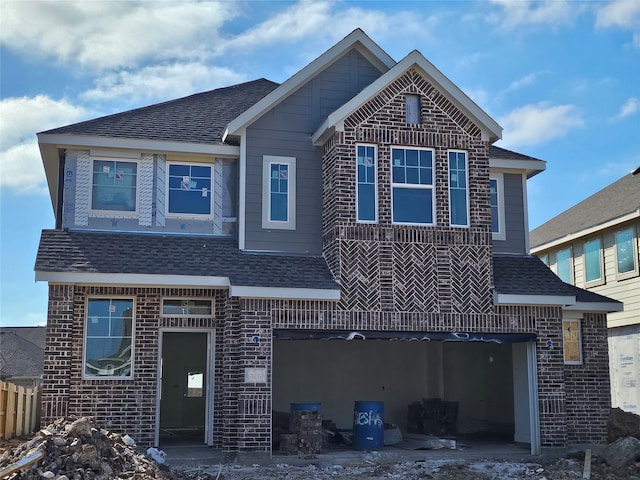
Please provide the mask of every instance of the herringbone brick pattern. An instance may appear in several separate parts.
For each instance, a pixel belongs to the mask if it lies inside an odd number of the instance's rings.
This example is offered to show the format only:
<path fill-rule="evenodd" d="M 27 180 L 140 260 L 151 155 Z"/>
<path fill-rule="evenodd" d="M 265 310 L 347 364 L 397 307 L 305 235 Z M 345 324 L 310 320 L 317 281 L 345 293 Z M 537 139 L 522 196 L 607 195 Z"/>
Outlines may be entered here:
<path fill-rule="evenodd" d="M 492 299 L 491 290 L 492 278 L 490 258 L 491 254 L 487 247 L 460 246 L 456 245 L 450 247 L 451 293 L 451 299 L 452 311 L 459 312 L 490 312 L 492 307 Z"/>
<path fill-rule="evenodd" d="M 395 311 L 438 312 L 438 291 L 435 249 L 433 245 L 416 243 L 392 243 L 392 253 L 393 277 L 392 287 Z"/>
<path fill-rule="evenodd" d="M 380 243 L 375 241 L 340 241 L 340 256 L 341 274 L 340 278 L 341 288 L 341 294 L 340 307 L 349 310 L 367 310 L 380 311 L 380 289 L 379 276 L 380 270 L 379 255 Z"/>

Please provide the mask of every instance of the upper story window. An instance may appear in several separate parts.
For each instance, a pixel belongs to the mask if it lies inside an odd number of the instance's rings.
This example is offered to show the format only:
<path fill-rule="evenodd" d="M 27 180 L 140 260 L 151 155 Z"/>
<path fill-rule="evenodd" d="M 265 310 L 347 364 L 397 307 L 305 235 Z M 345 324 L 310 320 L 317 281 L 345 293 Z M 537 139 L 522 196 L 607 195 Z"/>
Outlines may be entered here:
<path fill-rule="evenodd" d="M 630 227 L 615 233 L 616 274 L 618 279 L 628 278 L 638 274 L 638 258 L 637 245 L 634 233 L 634 227 Z"/>
<path fill-rule="evenodd" d="M 449 167 L 449 178 L 450 222 L 451 226 L 458 226 L 469 227 L 469 221 L 468 177 L 467 153 L 462 151 L 448 151 Z"/>
<path fill-rule="evenodd" d="M 138 162 L 114 160 L 93 160 L 93 164 L 91 209 L 95 211 L 107 211 L 128 212 L 133 213 L 137 211 L 137 183 L 138 179 L 137 170 Z"/>
<path fill-rule="evenodd" d="M 168 163 L 167 214 L 182 215 L 212 216 L 212 166 L 204 164 Z"/>
<path fill-rule="evenodd" d="M 549 266 L 549 258 L 547 254 L 544 254 L 539 257 L 539 259 L 547 266 Z"/>
<path fill-rule="evenodd" d="M 377 164 L 376 147 L 371 145 L 357 145 L 357 171 L 356 194 L 357 221 L 365 223 L 375 223 L 377 220 Z"/>
<path fill-rule="evenodd" d="M 423 225 L 433 225 L 435 216 L 433 161 L 434 154 L 433 150 L 427 149 L 406 148 L 394 147 L 391 151 L 392 173 L 392 223 Z"/>
<path fill-rule="evenodd" d="M 84 377 L 132 378 L 132 358 L 134 310 L 133 299 L 119 298 L 89 298 L 87 302 L 87 315 L 85 328 L 84 367 Z"/>
<path fill-rule="evenodd" d="M 295 229 L 295 222 L 296 212 L 295 208 L 296 190 L 296 159 L 292 157 L 270 156 L 264 155 L 263 160 L 263 204 L 262 227 L 272 229 Z"/>
<path fill-rule="evenodd" d="M 211 316 L 213 310 L 212 305 L 212 301 L 207 299 L 164 299 L 162 303 L 162 315 L 171 316 Z"/>
<path fill-rule="evenodd" d="M 421 123 L 421 114 L 420 97 L 419 95 L 407 94 L 405 97 L 406 119 L 406 123 L 410 125 L 415 125 Z"/>
<path fill-rule="evenodd" d="M 491 174 L 490 179 L 490 197 L 491 219 L 491 224 L 492 238 L 496 240 L 506 240 L 506 235 L 504 205 L 504 199 L 503 178 L 502 174 Z"/>
<path fill-rule="evenodd" d="M 560 279 L 566 283 L 573 283 L 572 263 L 571 248 L 565 248 L 567 249 L 559 250 L 556 254 L 556 273 Z"/>
<path fill-rule="evenodd" d="M 596 238 L 584 243 L 584 273 L 585 283 L 588 284 L 600 283 L 604 280 L 602 272 L 602 250 L 600 238 Z"/>

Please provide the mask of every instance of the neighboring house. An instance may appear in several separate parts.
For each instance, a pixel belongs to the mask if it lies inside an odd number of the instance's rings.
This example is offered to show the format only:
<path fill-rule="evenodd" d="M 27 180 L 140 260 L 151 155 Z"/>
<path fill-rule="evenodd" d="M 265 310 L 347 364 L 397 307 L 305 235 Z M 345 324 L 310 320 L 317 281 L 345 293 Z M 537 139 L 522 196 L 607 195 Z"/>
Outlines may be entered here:
<path fill-rule="evenodd" d="M 532 252 L 539 257 L 564 281 L 596 293 L 608 296 L 624 303 L 624 311 L 609 314 L 608 318 L 612 405 L 640 415 L 640 239 L 640 168 L 639 168 L 533 230 L 530 235 Z"/>
<path fill-rule="evenodd" d="M 0 380 L 26 387 L 35 387 L 40 385 L 42 381 L 43 371 L 45 337 L 46 327 L 0 327 Z"/>
<path fill-rule="evenodd" d="M 432 397 L 458 403 L 457 431 L 531 443 L 531 448 L 605 441 L 610 402 L 605 314 L 622 309 L 620 303 L 562 282 L 536 258 L 528 254 L 526 180 L 545 169 L 544 161 L 493 146 L 503 129 L 416 50 L 397 63 L 360 30 L 356 30 L 280 85 L 262 79 L 38 133 L 38 137 L 56 219 L 56 230 L 43 230 L 35 266 L 37 280 L 49 283 L 49 311 L 43 403 L 44 421 L 66 414 L 89 415 L 135 437 L 140 445 L 162 444 L 173 436 L 195 432 L 199 441 L 232 453 L 271 453 L 273 411 L 288 411 L 292 402 L 320 402 L 323 416 L 345 429 L 353 425 L 354 401 L 384 401 L 384 419 L 405 429 L 409 403 Z"/>

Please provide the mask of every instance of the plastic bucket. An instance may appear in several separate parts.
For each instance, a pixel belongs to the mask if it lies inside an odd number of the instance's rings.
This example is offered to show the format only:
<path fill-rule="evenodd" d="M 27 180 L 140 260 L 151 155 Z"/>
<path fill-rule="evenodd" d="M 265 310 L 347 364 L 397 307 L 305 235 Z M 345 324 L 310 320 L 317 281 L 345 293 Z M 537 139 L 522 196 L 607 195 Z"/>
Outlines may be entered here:
<path fill-rule="evenodd" d="M 353 438 L 353 447 L 357 450 L 376 450 L 384 447 L 384 403 L 376 401 L 356 401 L 354 405 Z"/>

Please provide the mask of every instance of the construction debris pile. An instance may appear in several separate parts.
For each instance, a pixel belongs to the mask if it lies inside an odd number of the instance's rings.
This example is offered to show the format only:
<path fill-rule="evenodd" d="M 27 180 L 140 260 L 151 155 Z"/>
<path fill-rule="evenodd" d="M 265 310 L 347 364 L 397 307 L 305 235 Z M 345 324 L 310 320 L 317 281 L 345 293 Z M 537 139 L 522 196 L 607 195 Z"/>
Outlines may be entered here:
<path fill-rule="evenodd" d="M 0 458 L 0 477 L 11 478 L 11 469 L 18 478 L 28 480 L 32 479 L 73 480 L 93 479 L 100 480 L 133 478 L 137 480 L 158 479 L 172 480 L 176 478 L 168 469 L 160 466 L 152 459 L 136 451 L 135 441 L 127 435 L 120 435 L 98 428 L 91 417 L 71 417 L 60 419 L 39 431 L 31 440 L 20 445 L 11 452 L 7 450 Z"/>

